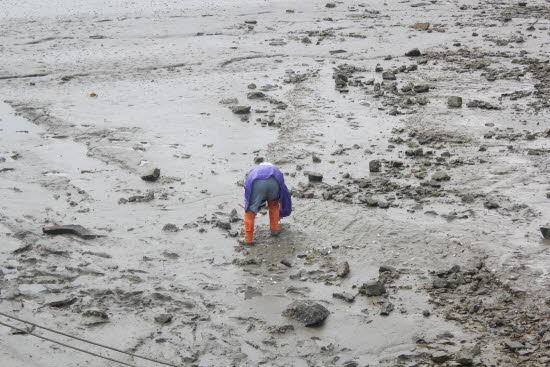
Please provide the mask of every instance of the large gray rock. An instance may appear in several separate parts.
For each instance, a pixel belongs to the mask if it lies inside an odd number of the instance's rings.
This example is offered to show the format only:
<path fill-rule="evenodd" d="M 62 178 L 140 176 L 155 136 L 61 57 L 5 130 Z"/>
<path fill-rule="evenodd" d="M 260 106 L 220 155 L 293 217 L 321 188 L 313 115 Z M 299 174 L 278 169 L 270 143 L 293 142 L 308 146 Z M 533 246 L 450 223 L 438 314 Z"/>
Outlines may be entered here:
<path fill-rule="evenodd" d="M 371 160 L 369 163 L 369 168 L 370 172 L 380 172 L 381 166 L 381 162 L 378 160 Z"/>
<path fill-rule="evenodd" d="M 337 276 L 342 278 L 347 276 L 349 274 L 350 270 L 349 264 L 347 261 L 343 261 L 345 262 L 338 264 L 336 268 L 336 272 Z"/>
<path fill-rule="evenodd" d="M 371 281 L 373 282 L 364 283 L 361 288 L 366 296 L 380 296 L 386 293 L 386 290 L 384 284 L 380 281 Z"/>
<path fill-rule="evenodd" d="M 437 181 L 446 181 L 450 180 L 450 176 L 444 171 L 437 171 L 433 174 L 432 179 L 432 180 Z"/>
<path fill-rule="evenodd" d="M 251 107 L 252 106 L 233 106 L 232 108 L 231 106 L 231 111 L 236 114 L 246 114 L 250 113 Z"/>
<path fill-rule="evenodd" d="M 419 49 L 417 48 L 415 48 L 405 53 L 405 56 L 412 57 L 417 57 L 422 56 L 422 55 Z"/>
<path fill-rule="evenodd" d="M 547 225 L 540 227 L 540 230 L 542 234 L 545 239 L 550 239 L 550 224 L 548 225 Z"/>
<path fill-rule="evenodd" d="M 396 80 L 396 77 L 394 73 L 390 71 L 385 71 L 384 73 L 383 71 L 382 78 L 385 80 Z"/>
<path fill-rule="evenodd" d="M 448 107 L 453 108 L 460 108 L 462 105 L 462 98 L 457 96 L 452 96 L 448 97 Z"/>
<path fill-rule="evenodd" d="M 296 320 L 303 324 L 305 326 L 313 326 L 321 324 L 329 315 L 330 313 L 325 307 L 315 302 L 307 300 L 303 300 L 301 301 L 296 301 L 292 303 L 283 311 L 282 315 Z"/>

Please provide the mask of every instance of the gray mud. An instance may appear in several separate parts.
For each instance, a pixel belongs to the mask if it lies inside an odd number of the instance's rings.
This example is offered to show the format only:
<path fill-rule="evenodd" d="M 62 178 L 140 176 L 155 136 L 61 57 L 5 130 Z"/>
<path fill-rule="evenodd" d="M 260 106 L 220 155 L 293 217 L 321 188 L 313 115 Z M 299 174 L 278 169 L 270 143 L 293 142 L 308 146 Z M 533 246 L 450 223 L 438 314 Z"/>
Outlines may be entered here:
<path fill-rule="evenodd" d="M 550 7 L 547 1 L 508 2 L 488 1 L 338 1 L 328 6 L 324 1 L 184 1 L 57 1 L 41 2 L 4 0 L 0 26 L 0 267 L 0 311 L 72 334 L 182 366 L 457 366 L 548 366 L 550 360 L 550 243 L 538 229 L 550 220 L 549 26 Z M 286 174 L 296 211 L 282 222 L 283 234 L 270 238 L 265 212 L 257 219 L 256 247 L 240 247 L 243 175 L 261 158 L 277 164 Z M 105 361 L 0 327 L 0 358 L 4 366 L 116 366 Z M 321 324 L 310 328 L 282 314 L 296 300 L 314 301 L 331 312 Z M 99 237 L 93 239 L 42 234 L 42 227 L 77 223 Z M 140 178 L 158 167 L 161 177 L 150 183 Z M 143 367 L 154 364 L 108 353 L 112 356 Z M 322 183 L 308 183 L 308 171 L 322 174 Z"/>

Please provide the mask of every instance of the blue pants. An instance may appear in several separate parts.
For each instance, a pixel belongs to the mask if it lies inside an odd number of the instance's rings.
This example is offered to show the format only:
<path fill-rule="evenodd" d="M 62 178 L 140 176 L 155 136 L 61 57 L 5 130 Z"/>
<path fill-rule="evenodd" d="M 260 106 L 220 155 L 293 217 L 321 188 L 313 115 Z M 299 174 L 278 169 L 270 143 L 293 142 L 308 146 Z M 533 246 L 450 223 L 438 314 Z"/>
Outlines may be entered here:
<path fill-rule="evenodd" d="M 266 201 L 277 200 L 279 199 L 279 183 L 273 176 L 268 179 L 258 179 L 253 182 L 252 187 L 249 208 L 249 210 L 255 213 L 258 213 L 261 207 Z"/>

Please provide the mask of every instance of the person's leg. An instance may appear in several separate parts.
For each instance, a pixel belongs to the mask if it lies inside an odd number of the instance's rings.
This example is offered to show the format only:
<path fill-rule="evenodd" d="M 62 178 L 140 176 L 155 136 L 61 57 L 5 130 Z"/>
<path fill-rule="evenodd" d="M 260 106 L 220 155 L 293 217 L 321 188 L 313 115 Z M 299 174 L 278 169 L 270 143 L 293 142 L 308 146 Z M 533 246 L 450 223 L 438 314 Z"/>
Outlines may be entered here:
<path fill-rule="evenodd" d="M 255 213 L 251 211 L 246 211 L 244 217 L 245 242 L 249 243 L 253 241 L 254 225 L 256 213 Z"/>
<path fill-rule="evenodd" d="M 268 201 L 269 215 L 270 223 L 270 227 L 271 231 L 279 231 L 279 222 L 280 218 L 279 205 L 279 200 L 270 200 L 272 201 Z"/>

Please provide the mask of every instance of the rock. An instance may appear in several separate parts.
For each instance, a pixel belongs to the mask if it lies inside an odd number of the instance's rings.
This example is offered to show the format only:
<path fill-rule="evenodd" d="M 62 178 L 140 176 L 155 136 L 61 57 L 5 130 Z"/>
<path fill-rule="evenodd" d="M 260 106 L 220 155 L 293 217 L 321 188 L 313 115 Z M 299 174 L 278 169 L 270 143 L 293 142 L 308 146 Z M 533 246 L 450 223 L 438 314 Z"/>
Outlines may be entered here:
<path fill-rule="evenodd" d="M 282 264 L 288 267 L 289 268 L 293 267 L 292 266 L 291 262 L 287 259 L 283 259 L 279 262 Z"/>
<path fill-rule="evenodd" d="M 492 199 L 488 199 L 484 204 L 485 208 L 490 209 L 498 209 L 500 206 L 497 202 Z"/>
<path fill-rule="evenodd" d="M 312 155 L 312 159 L 313 163 L 320 163 L 322 161 L 321 158 L 320 158 L 316 155 Z"/>
<path fill-rule="evenodd" d="M 307 300 L 302 300 L 300 301 L 296 301 L 292 303 L 283 311 L 282 315 L 296 320 L 303 324 L 305 326 L 313 326 L 321 324 L 330 314 L 328 310 L 323 306 L 315 302 Z"/>
<path fill-rule="evenodd" d="M 256 84 L 252 83 L 247 86 L 249 90 L 250 89 L 253 90 L 257 88 Z M 238 103 L 237 101 L 236 103 Z"/>
<path fill-rule="evenodd" d="M 347 293 L 343 292 L 345 293 L 333 293 L 333 298 L 335 298 L 343 300 L 350 303 L 354 302 L 355 298 L 355 295 L 351 295 Z"/>
<path fill-rule="evenodd" d="M 319 173 L 313 172 L 308 172 L 308 180 L 311 182 L 322 182 L 323 178 L 323 175 Z"/>
<path fill-rule="evenodd" d="M 229 221 L 232 223 L 239 221 L 241 219 L 236 209 L 232 209 L 232 210 L 229 215 Z"/>
<path fill-rule="evenodd" d="M 231 107 L 231 111 L 236 114 L 249 114 L 251 109 L 251 106 L 241 106 L 237 105 L 239 106 L 233 106 Z"/>
<path fill-rule="evenodd" d="M 326 3 L 325 7 L 328 8 L 335 8 L 336 6 L 336 4 L 332 2 L 328 2 L 330 3 Z"/>
<path fill-rule="evenodd" d="M 505 347 L 513 352 L 517 352 L 518 351 L 526 348 L 525 345 L 519 342 L 511 340 L 507 340 L 503 343 Z"/>
<path fill-rule="evenodd" d="M 347 276 L 349 274 L 350 270 L 349 264 L 347 261 L 343 261 L 345 262 L 338 264 L 336 268 L 336 272 L 337 276 L 342 278 Z"/>
<path fill-rule="evenodd" d="M 243 23 L 253 25 L 257 24 L 257 21 L 255 20 L 245 20 L 245 22 Z"/>
<path fill-rule="evenodd" d="M 430 354 L 430 357 L 432 361 L 438 364 L 441 364 L 446 362 L 451 359 L 451 355 L 447 352 L 441 351 L 435 351 Z"/>
<path fill-rule="evenodd" d="M 388 201 L 382 199 L 378 199 L 380 200 L 377 200 L 377 206 L 382 209 L 388 209 L 390 205 Z"/>
<path fill-rule="evenodd" d="M 311 44 L 312 42 L 310 38 L 306 36 L 302 38 L 301 41 L 302 43 L 307 44 Z"/>
<path fill-rule="evenodd" d="M 386 289 L 383 283 L 379 281 L 371 281 L 373 282 L 364 283 L 361 287 L 362 293 L 363 293 L 367 296 L 380 296 L 386 293 Z"/>
<path fill-rule="evenodd" d="M 415 85 L 413 88 L 414 92 L 419 93 L 424 93 L 429 92 L 429 86 L 427 85 Z"/>
<path fill-rule="evenodd" d="M 410 26 L 412 28 L 416 30 L 423 31 L 428 30 L 430 26 L 430 23 L 426 23 L 418 22 Z"/>
<path fill-rule="evenodd" d="M 217 220 L 216 225 L 218 227 L 225 230 L 231 230 L 231 225 L 229 221 Z"/>
<path fill-rule="evenodd" d="M 455 361 L 461 365 L 465 366 L 469 366 L 473 364 L 474 360 L 475 357 L 480 354 L 480 348 L 477 344 L 476 346 L 469 348 L 463 348 L 458 352 L 456 353 L 455 357 Z"/>
<path fill-rule="evenodd" d="M 412 57 L 417 57 L 422 56 L 422 55 L 419 49 L 417 48 L 415 48 L 405 53 L 405 56 Z"/>
<path fill-rule="evenodd" d="M 448 102 L 448 107 L 453 108 L 460 108 L 462 105 L 462 98 L 457 96 L 449 96 L 448 99 L 447 104 Z"/>
<path fill-rule="evenodd" d="M 57 308 L 61 308 L 69 306 L 73 304 L 77 301 L 77 297 L 73 297 L 65 299 L 51 302 L 50 302 L 46 304 L 48 306 Z"/>
<path fill-rule="evenodd" d="M 448 281 L 442 278 L 437 277 L 435 278 L 434 278 L 432 283 L 433 287 L 438 289 L 441 288 L 446 288 L 448 285 Z"/>
<path fill-rule="evenodd" d="M 254 91 L 256 92 L 251 92 L 247 94 L 247 98 L 250 99 L 260 99 L 265 98 L 266 94 L 260 91 Z"/>
<path fill-rule="evenodd" d="M 152 182 L 157 181 L 160 176 L 160 169 L 156 168 L 150 172 L 142 176 L 141 175 L 141 179 L 145 181 Z"/>
<path fill-rule="evenodd" d="M 128 200 L 124 199 L 119 200 L 119 204 L 125 202 L 123 201 L 130 202 L 149 202 L 153 200 L 154 200 L 155 196 L 153 191 L 149 191 L 144 195 L 135 195 L 126 199 Z"/>
<path fill-rule="evenodd" d="M 432 180 L 437 181 L 446 181 L 450 180 L 450 176 L 444 171 L 436 171 L 432 176 Z"/>
<path fill-rule="evenodd" d="M 60 225 L 62 226 L 57 226 L 43 227 L 42 229 L 43 233 L 48 234 L 54 235 L 67 234 L 73 234 L 78 236 L 84 239 L 94 239 L 100 236 L 94 234 L 84 227 L 80 225 Z"/>
<path fill-rule="evenodd" d="M 422 314 L 424 317 L 429 317 L 431 314 L 429 310 L 424 310 L 423 309 Z"/>
<path fill-rule="evenodd" d="M 106 312 L 96 309 L 90 309 L 85 311 L 81 314 L 85 317 L 94 317 L 105 320 L 108 320 L 109 318 Z"/>
<path fill-rule="evenodd" d="M 390 302 L 384 302 L 386 303 L 382 304 L 380 311 L 380 315 L 384 316 L 388 316 L 394 309 L 394 305 Z"/>
<path fill-rule="evenodd" d="M 167 232 L 178 232 L 179 230 L 179 228 L 174 224 L 170 223 L 163 225 L 162 231 Z"/>
<path fill-rule="evenodd" d="M 381 166 L 381 162 L 378 160 L 371 160 L 369 163 L 369 171 L 372 172 L 380 172 Z"/>
<path fill-rule="evenodd" d="M 385 80 L 395 80 L 397 79 L 394 73 L 390 71 L 386 71 L 382 73 L 382 78 Z"/>
<path fill-rule="evenodd" d="M 156 322 L 162 325 L 163 325 L 167 324 L 171 322 L 173 318 L 173 315 L 171 314 L 162 314 L 155 316 L 155 322 Z"/>
<path fill-rule="evenodd" d="M 263 157 L 255 157 L 254 159 L 254 163 L 257 164 L 263 163 L 265 160 L 265 158 Z"/>
<path fill-rule="evenodd" d="M 545 239 L 550 239 L 550 225 L 548 225 L 540 227 L 540 230 L 542 234 Z"/>

